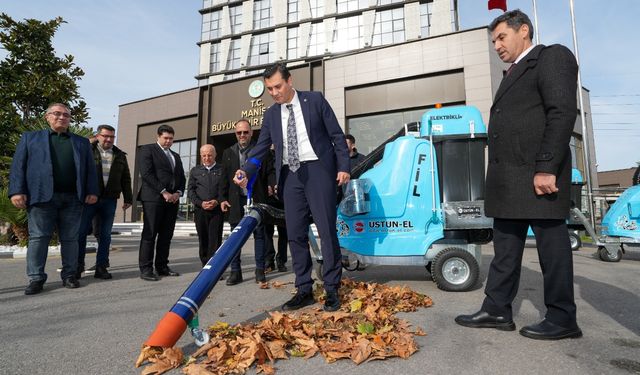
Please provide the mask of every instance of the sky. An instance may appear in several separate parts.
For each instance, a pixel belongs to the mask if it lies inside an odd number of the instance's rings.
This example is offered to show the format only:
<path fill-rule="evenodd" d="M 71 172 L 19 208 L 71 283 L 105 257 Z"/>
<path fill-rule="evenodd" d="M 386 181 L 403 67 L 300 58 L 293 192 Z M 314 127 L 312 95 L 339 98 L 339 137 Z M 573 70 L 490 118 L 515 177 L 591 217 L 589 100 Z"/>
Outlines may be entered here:
<path fill-rule="evenodd" d="M 68 22 L 60 27 L 54 39 L 54 47 L 58 56 L 69 54 L 74 55 L 76 64 L 86 72 L 80 83 L 80 93 L 88 104 L 90 117 L 88 125 L 94 127 L 104 123 L 117 125 L 118 105 L 198 86 L 195 77 L 198 71 L 201 16 L 198 12 L 202 5 L 202 0 L 104 0 L 100 1 L 80 0 L 0 0 L 0 10 L 17 20 L 28 18 L 48 20 L 60 15 Z M 640 86 L 640 51 L 637 40 L 632 37 L 640 10 L 640 0 L 618 0 L 607 2 L 600 0 L 574 0 L 574 7 L 582 85 L 590 91 L 595 138 L 598 171 L 631 168 L 640 160 Z M 569 0 L 537 0 L 536 4 L 540 42 L 544 44 L 563 43 L 575 53 L 572 33 Z M 486 25 L 503 11 L 487 9 L 487 0 L 458 0 L 460 25 L 462 30 Z M 507 0 L 508 9 L 521 9 L 533 19 L 533 0 Z"/>

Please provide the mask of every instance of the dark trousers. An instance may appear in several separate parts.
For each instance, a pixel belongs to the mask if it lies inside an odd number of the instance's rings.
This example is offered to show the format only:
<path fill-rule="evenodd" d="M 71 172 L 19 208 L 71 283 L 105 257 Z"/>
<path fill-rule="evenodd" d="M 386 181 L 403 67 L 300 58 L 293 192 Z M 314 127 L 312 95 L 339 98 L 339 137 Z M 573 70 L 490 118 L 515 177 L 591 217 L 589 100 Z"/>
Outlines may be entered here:
<path fill-rule="evenodd" d="M 265 270 L 265 231 L 262 222 L 256 226 L 253 232 L 254 240 L 254 249 L 256 268 Z M 241 255 L 242 249 L 240 249 L 234 257 L 231 262 L 230 267 L 231 271 L 241 272 Z M 231 229 L 232 230 L 239 224 L 237 223 L 230 223 Z"/>
<path fill-rule="evenodd" d="M 265 242 L 266 251 L 265 258 L 265 263 L 268 265 L 273 265 L 274 263 L 278 265 L 284 265 L 287 261 L 287 254 L 288 238 L 286 228 L 286 226 L 277 226 L 278 231 L 277 252 L 274 246 L 273 239 L 276 226 L 272 224 L 265 224 L 266 237 Z"/>
<path fill-rule="evenodd" d="M 282 171 L 283 185 L 282 195 L 284 199 L 286 224 L 293 267 L 296 276 L 295 285 L 300 292 L 311 292 L 313 281 L 311 275 L 313 265 L 309 249 L 308 236 L 311 214 L 319 232 L 323 262 L 323 277 L 325 291 L 336 291 L 339 287 L 342 272 L 341 263 L 341 254 L 336 232 L 336 176 L 329 173 L 323 166 L 320 161 L 302 162 L 299 169 L 293 174 L 286 166 Z"/>
<path fill-rule="evenodd" d="M 215 253 L 221 244 L 222 243 L 223 225 L 223 214 L 218 207 L 212 210 L 206 210 L 196 207 L 194 213 L 194 220 L 199 242 L 199 256 L 203 267 Z"/>
<path fill-rule="evenodd" d="M 78 267 L 84 268 L 85 264 L 86 247 L 87 237 L 90 231 L 92 231 L 98 240 L 98 247 L 96 257 L 96 266 L 108 267 L 109 261 L 109 254 L 111 242 L 111 235 L 115 212 L 116 210 L 117 200 L 108 198 L 100 198 L 97 203 L 90 205 L 85 205 L 83 211 L 80 227 L 79 238 Z M 99 230 L 91 229 L 97 218 Z"/>
<path fill-rule="evenodd" d="M 139 265 L 141 272 L 147 272 L 152 271 L 155 264 L 156 270 L 165 270 L 168 266 L 168 259 L 171 240 L 173 236 L 178 209 L 178 203 L 154 202 L 143 201 L 143 222 L 144 222 L 139 251 Z M 154 261 L 154 247 L 155 249 L 155 262 Z"/>
<path fill-rule="evenodd" d="M 544 302 L 547 308 L 545 318 L 551 322 L 567 328 L 572 328 L 576 326 L 576 306 L 574 300 L 572 254 L 565 220 L 522 220 L 494 219 L 493 237 L 495 256 L 490 267 L 485 292 L 486 297 L 481 310 L 510 319 L 512 315 L 512 303 L 517 293 L 520 279 L 522 258 L 528 228 L 530 224 L 535 235 L 539 259 L 544 281 Z"/>

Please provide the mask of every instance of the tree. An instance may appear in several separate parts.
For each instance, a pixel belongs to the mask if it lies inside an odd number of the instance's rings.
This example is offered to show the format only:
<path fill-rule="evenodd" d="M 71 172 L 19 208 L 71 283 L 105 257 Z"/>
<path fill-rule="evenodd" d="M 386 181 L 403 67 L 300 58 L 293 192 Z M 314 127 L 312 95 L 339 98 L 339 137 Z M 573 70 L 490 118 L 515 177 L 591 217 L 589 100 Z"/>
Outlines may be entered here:
<path fill-rule="evenodd" d="M 0 44 L 7 54 L 6 58 L 0 62 L 0 135 L 0 171 L 6 172 L 0 178 L 0 186 L 6 185 L 6 175 L 21 132 L 42 128 L 44 112 L 49 104 L 56 102 L 65 103 L 70 106 L 72 117 L 72 128 L 79 129 L 89 119 L 86 104 L 79 92 L 78 83 L 85 72 L 79 67 L 75 66 L 73 55 L 66 55 L 62 58 L 56 56 L 51 40 L 62 23 L 67 23 L 60 17 L 45 22 L 33 19 L 27 19 L 21 22 L 14 21 L 8 14 L 0 13 Z"/>

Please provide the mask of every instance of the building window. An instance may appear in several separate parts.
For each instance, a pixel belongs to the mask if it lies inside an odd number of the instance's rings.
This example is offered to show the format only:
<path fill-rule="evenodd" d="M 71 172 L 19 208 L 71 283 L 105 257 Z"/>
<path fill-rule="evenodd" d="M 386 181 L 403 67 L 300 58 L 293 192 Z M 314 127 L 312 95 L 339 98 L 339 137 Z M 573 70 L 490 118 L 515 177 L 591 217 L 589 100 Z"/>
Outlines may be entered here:
<path fill-rule="evenodd" d="M 369 5 L 369 0 L 337 0 L 337 13 L 340 14 L 347 12 L 354 11 L 361 9 L 366 9 Z"/>
<path fill-rule="evenodd" d="M 432 13 L 432 3 L 420 3 L 420 36 L 423 38 L 428 37 L 430 33 L 430 28 Z"/>
<path fill-rule="evenodd" d="M 289 0 L 287 1 L 288 5 L 288 21 L 289 23 L 298 21 L 299 17 L 298 0 Z"/>
<path fill-rule="evenodd" d="M 248 65 L 251 66 L 267 64 L 275 61 L 274 34 L 272 31 L 271 33 L 252 35 Z"/>
<path fill-rule="evenodd" d="M 229 9 L 230 19 L 231 33 L 233 34 L 237 34 L 241 32 L 242 20 L 242 5 L 238 5 L 240 6 L 230 7 Z"/>
<path fill-rule="evenodd" d="M 363 48 L 363 34 L 362 15 L 336 19 L 335 28 L 333 34 L 333 39 L 332 52 L 341 52 Z"/>
<path fill-rule="evenodd" d="M 214 73 L 219 71 L 220 69 L 220 43 L 213 43 L 215 44 L 211 44 L 210 67 L 210 73 Z"/>
<path fill-rule="evenodd" d="M 254 29 L 259 29 L 268 27 L 272 26 L 271 9 L 271 0 L 259 0 L 254 2 L 254 18 L 253 25 Z"/>
<path fill-rule="evenodd" d="M 203 0 L 203 9 L 204 9 L 208 8 L 212 6 L 213 0 Z"/>
<path fill-rule="evenodd" d="M 179 154 L 184 170 L 186 180 L 189 181 L 189 174 L 191 169 L 196 166 L 198 153 L 197 144 L 197 139 L 190 139 L 192 140 L 177 141 L 171 146 L 171 150 Z M 192 219 L 191 214 L 193 210 L 189 205 L 187 199 L 187 194 L 184 194 L 180 199 L 179 213 L 178 211 L 179 220 L 188 220 Z"/>
<path fill-rule="evenodd" d="M 404 2 L 404 0 L 378 0 L 377 5 L 379 6 L 391 4 L 396 3 Z"/>
<path fill-rule="evenodd" d="M 324 23 L 315 23 L 311 25 L 311 32 L 309 41 L 308 52 L 307 56 L 312 56 L 323 55 L 325 52 L 325 42 Z"/>
<path fill-rule="evenodd" d="M 241 47 L 241 39 L 233 39 L 230 44 L 230 48 L 227 63 L 227 69 L 230 70 L 236 69 L 240 69 L 241 65 L 240 57 Z"/>
<path fill-rule="evenodd" d="M 404 9 L 402 8 L 393 9 L 379 12 L 376 13 L 373 38 L 372 43 L 373 46 L 377 46 L 396 43 L 400 43 L 405 41 L 404 22 Z"/>
<path fill-rule="evenodd" d="M 324 15 L 324 0 L 309 0 L 312 18 L 316 18 L 321 17 Z"/>
<path fill-rule="evenodd" d="M 291 28 L 287 30 L 287 60 L 298 59 L 298 28 Z"/>
<path fill-rule="evenodd" d="M 201 41 L 204 41 L 217 38 L 220 36 L 220 19 L 221 11 L 214 11 L 203 15 L 202 36 Z"/>

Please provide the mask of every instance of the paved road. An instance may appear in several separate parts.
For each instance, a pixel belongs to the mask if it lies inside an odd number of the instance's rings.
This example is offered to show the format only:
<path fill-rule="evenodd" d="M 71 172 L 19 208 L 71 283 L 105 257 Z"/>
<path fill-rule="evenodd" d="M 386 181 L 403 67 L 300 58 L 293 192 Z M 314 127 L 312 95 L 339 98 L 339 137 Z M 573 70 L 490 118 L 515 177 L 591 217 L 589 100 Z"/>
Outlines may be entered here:
<path fill-rule="evenodd" d="M 457 314 L 475 312 L 483 298 L 482 287 L 467 293 L 446 293 L 438 290 L 421 267 L 370 267 L 363 271 L 344 273 L 359 280 L 393 284 L 405 284 L 434 298 L 434 307 L 401 315 L 413 324 L 423 328 L 427 336 L 417 338 L 420 350 L 407 360 L 397 359 L 370 362 L 357 366 L 347 360 L 327 365 L 319 355 L 308 361 L 297 358 L 276 363 L 277 374 L 443 374 L 447 373 L 468 374 L 619 374 L 640 373 L 640 252 L 630 253 L 618 264 L 604 263 L 594 258 L 594 248 L 584 248 L 574 255 L 576 273 L 575 286 L 580 325 L 586 335 L 581 339 L 556 342 L 543 342 L 527 339 L 514 332 L 472 329 L 457 326 L 452 320 Z M 166 278 L 154 283 L 140 280 L 137 265 L 138 237 L 114 237 L 114 245 L 119 249 L 110 256 L 114 280 L 106 281 L 85 277 L 79 290 L 63 289 L 55 269 L 61 265 L 58 257 L 50 258 L 47 267 L 50 281 L 45 285 L 45 293 L 27 297 L 22 293 L 26 283 L 24 259 L 0 259 L 0 374 L 140 374 L 133 366 L 142 343 L 199 271 L 196 238 L 174 238 L 170 257 L 172 267 L 184 275 L 177 278 Z M 290 297 L 290 289 L 260 290 L 252 280 L 254 265 L 248 250 L 243 258 L 245 282 L 232 288 L 220 283 L 200 312 L 201 325 L 211 324 L 219 320 L 235 323 L 261 318 L 266 310 L 274 309 Z M 515 320 L 518 327 L 538 321 L 544 312 L 541 275 L 535 249 L 529 246 L 525 252 L 520 292 L 515 303 Z M 492 252 L 491 245 L 483 247 L 482 279 L 484 280 Z M 186 333 L 179 342 L 187 354 L 196 350 L 190 336 Z M 270 280 L 292 281 L 294 276 L 290 272 L 268 275 Z M 89 266 L 95 254 L 87 259 Z"/>

